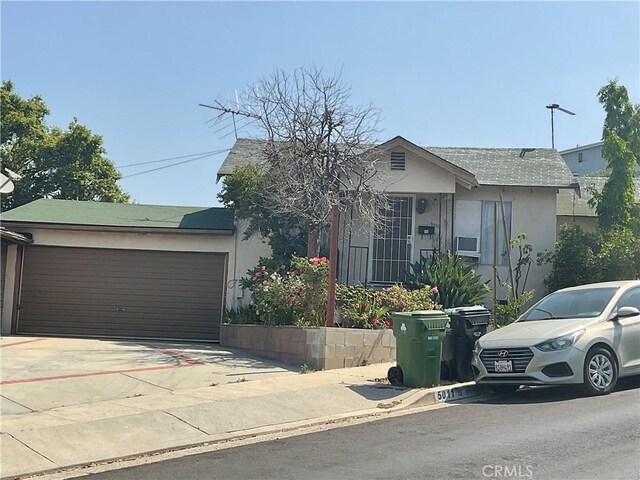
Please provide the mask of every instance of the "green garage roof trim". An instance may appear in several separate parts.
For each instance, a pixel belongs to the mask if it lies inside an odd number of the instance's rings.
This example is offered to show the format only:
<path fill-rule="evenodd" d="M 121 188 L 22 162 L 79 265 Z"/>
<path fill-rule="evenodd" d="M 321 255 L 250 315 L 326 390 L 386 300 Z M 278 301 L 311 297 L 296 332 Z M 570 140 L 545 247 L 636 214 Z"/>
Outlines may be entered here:
<path fill-rule="evenodd" d="M 65 200 L 41 199 L 2 213 L 2 222 L 7 223 L 94 226 L 132 228 L 157 228 L 187 230 L 206 230 L 231 231 L 235 230 L 233 212 L 224 207 L 193 207 L 131 204 Z"/>

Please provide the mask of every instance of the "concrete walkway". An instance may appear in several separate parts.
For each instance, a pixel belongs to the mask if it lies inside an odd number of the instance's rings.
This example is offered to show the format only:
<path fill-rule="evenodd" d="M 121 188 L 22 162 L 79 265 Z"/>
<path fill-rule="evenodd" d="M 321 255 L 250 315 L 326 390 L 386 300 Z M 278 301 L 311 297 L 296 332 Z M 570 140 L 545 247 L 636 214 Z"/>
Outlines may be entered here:
<path fill-rule="evenodd" d="M 19 371 L 9 368 L 5 377 L 6 352 L 10 349 L 3 349 L 2 404 L 2 418 L 0 444 L 2 477 L 7 478 L 127 457 L 241 437 L 298 428 L 351 416 L 371 415 L 413 406 L 430 404 L 476 394 L 475 388 L 469 385 L 455 388 L 413 389 L 395 388 L 383 382 L 391 363 L 303 374 L 284 367 L 230 354 L 227 366 L 215 367 L 205 364 L 203 358 L 180 351 L 174 359 L 181 368 L 154 369 L 147 363 L 134 373 L 129 364 L 109 364 L 110 370 L 90 370 L 96 366 L 84 365 L 84 372 L 68 373 L 61 378 L 41 377 L 19 378 Z M 252 368 L 232 368 L 233 359 L 254 363 Z M 243 374 L 229 376 L 230 371 L 214 373 L 222 367 Z M 176 356 L 176 351 L 163 347 L 153 346 L 152 351 L 162 348 Z M 47 345 L 45 341 L 31 344 L 31 349 Z M 38 353 L 24 351 L 26 356 L 38 357 Z M 135 347 L 125 343 L 125 351 Z M 118 354 L 108 356 L 111 363 Z"/>

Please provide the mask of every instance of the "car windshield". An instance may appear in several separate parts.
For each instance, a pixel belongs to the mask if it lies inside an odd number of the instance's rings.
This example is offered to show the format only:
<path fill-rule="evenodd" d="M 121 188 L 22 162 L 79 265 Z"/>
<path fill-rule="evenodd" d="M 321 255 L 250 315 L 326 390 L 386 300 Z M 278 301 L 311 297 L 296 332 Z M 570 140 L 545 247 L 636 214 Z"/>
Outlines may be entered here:
<path fill-rule="evenodd" d="M 522 315 L 519 321 L 529 321 L 555 319 L 578 318 L 590 318 L 599 316 L 606 307 L 617 290 L 617 287 L 598 287 L 596 288 L 591 288 L 567 291 L 559 291 L 547 296 Z"/>

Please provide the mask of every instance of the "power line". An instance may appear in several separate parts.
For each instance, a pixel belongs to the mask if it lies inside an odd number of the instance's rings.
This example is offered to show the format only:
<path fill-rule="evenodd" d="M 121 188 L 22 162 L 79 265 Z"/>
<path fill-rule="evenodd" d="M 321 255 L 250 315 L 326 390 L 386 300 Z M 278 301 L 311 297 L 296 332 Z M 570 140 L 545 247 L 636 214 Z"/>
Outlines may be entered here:
<path fill-rule="evenodd" d="M 225 149 L 204 155 L 168 165 L 132 174 L 121 177 L 121 179 L 127 178 L 144 174 L 156 171 L 175 166 L 202 159 L 230 150 L 231 149 Z"/>
<path fill-rule="evenodd" d="M 222 150 L 196 153 L 187 155 L 169 158 L 151 161 L 129 164 L 118 166 L 115 168 L 123 168 L 142 165 L 162 162 L 167 161 L 177 160 L 201 155 L 215 154 L 223 152 L 229 149 L 224 149 Z"/>

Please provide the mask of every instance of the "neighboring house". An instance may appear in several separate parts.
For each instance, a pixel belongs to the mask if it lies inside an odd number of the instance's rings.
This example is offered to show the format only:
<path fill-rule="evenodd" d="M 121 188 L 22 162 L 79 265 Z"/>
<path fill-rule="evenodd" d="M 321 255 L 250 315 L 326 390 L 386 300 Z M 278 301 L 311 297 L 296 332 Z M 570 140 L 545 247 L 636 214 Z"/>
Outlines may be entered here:
<path fill-rule="evenodd" d="M 562 157 L 565 161 L 574 176 L 582 176 L 606 169 L 607 163 L 602 156 L 603 141 L 594 143 L 581 146 L 579 145 L 574 148 L 564 150 L 559 152 Z"/>
<path fill-rule="evenodd" d="M 228 280 L 242 276 L 251 265 L 236 257 L 237 234 L 232 213 L 228 209 L 105 203 L 42 199 L 2 213 L 2 224 L 15 233 L 2 232 L 2 265 L 3 279 L 2 334 L 57 335 L 93 337 L 128 337 L 218 341 L 222 311 L 226 300 L 234 302 L 240 288 Z M 260 253 L 260 244 L 253 250 Z"/>
<path fill-rule="evenodd" d="M 608 165 L 602 155 L 603 141 L 598 142 L 565 150 L 559 152 L 565 161 L 574 176 L 586 176 L 606 169 Z M 636 171 L 640 176 L 640 165 L 638 165 Z"/>
<path fill-rule="evenodd" d="M 560 190 L 558 194 L 557 205 L 557 224 L 558 232 L 562 224 L 576 225 L 580 226 L 584 231 L 595 232 L 597 228 L 597 215 L 594 209 L 587 204 L 593 196 L 591 192 L 594 187 L 596 191 L 601 192 L 608 177 L 577 177 L 580 188 L 579 192 L 575 190 Z M 637 203 L 640 203 L 640 178 L 636 177 L 634 180 L 635 184 L 635 198 Z"/>
<path fill-rule="evenodd" d="M 384 171 L 386 190 L 393 199 L 393 208 L 387 213 L 389 228 L 367 225 L 355 218 L 351 222 L 343 215 L 339 237 L 339 281 L 348 284 L 360 283 L 386 285 L 404 280 L 409 264 L 435 252 L 452 251 L 464 256 L 487 281 L 493 277 L 495 212 L 497 207 L 498 274 L 502 283 L 508 279 L 505 237 L 501 217 L 500 194 L 503 196 L 508 239 L 522 232 L 526 233 L 535 253 L 553 248 L 556 236 L 556 194 L 559 189 L 568 189 L 575 186 L 573 176 L 556 150 L 525 148 L 458 148 L 420 147 L 399 136 L 377 146 L 387 153 L 387 161 L 380 166 Z M 218 171 L 218 178 L 231 174 L 236 166 L 260 162 L 263 142 L 259 140 L 238 139 Z M 543 279 L 549 268 L 536 266 L 534 262 L 527 287 L 536 289 L 536 299 L 544 294 Z M 238 256 L 257 258 L 250 245 L 239 242 Z M 499 296 L 504 296 L 504 289 L 500 289 Z M 354 228 L 345 228 L 350 222 Z"/>

